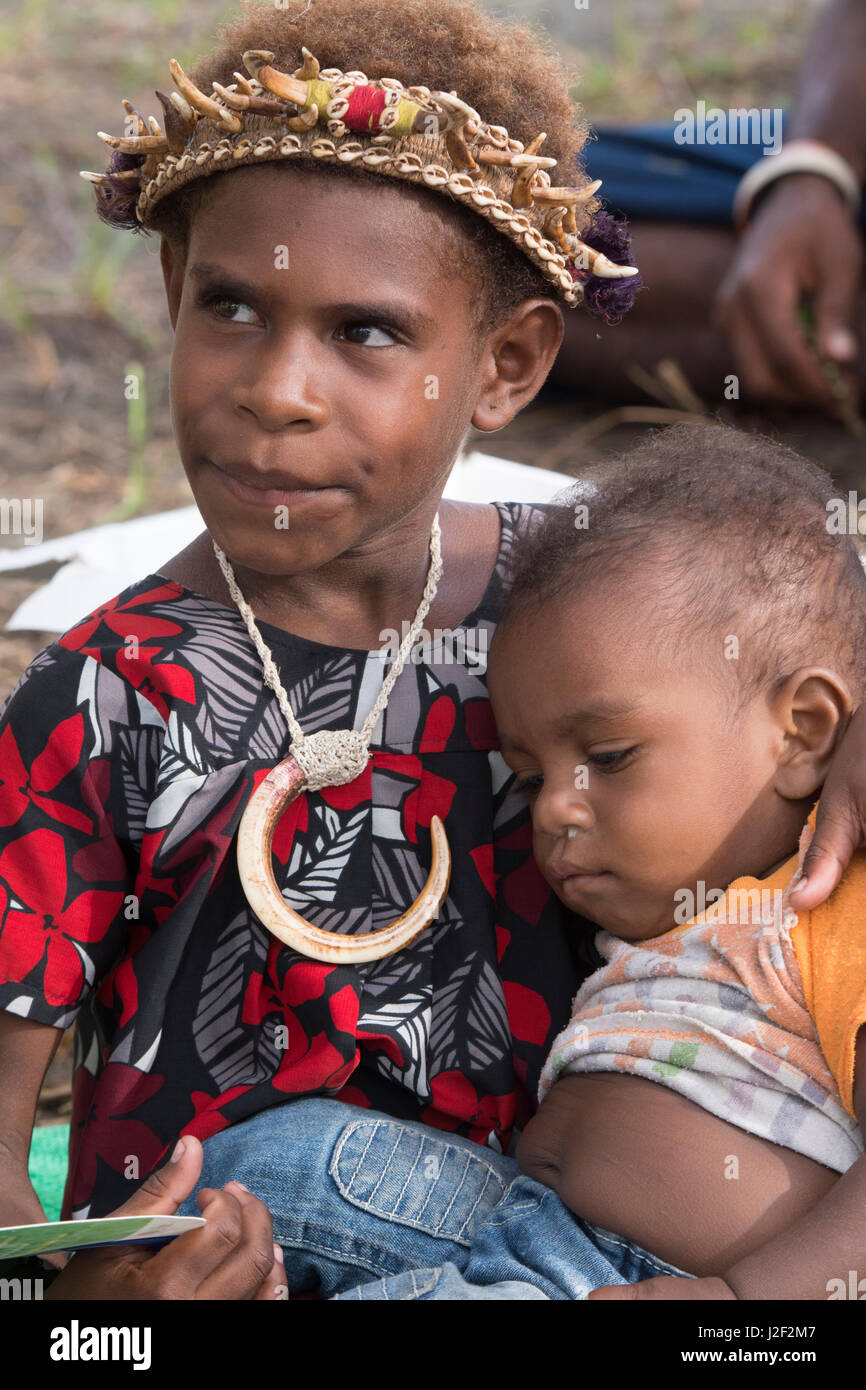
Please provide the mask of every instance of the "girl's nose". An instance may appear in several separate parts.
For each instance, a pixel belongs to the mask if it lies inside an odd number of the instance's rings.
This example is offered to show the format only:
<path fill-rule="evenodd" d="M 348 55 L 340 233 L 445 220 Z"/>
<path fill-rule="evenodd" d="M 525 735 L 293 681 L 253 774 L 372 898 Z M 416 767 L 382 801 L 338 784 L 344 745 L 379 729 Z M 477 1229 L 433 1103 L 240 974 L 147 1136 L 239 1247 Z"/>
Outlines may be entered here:
<path fill-rule="evenodd" d="M 305 424 L 313 428 L 321 428 L 329 419 L 330 409 L 321 389 L 321 373 L 316 372 L 308 350 L 295 337 L 278 345 L 273 341 L 257 357 L 250 378 L 235 382 L 232 388 L 233 406 L 242 413 L 251 412 L 261 427 L 269 431 L 275 431 L 290 425 Z"/>

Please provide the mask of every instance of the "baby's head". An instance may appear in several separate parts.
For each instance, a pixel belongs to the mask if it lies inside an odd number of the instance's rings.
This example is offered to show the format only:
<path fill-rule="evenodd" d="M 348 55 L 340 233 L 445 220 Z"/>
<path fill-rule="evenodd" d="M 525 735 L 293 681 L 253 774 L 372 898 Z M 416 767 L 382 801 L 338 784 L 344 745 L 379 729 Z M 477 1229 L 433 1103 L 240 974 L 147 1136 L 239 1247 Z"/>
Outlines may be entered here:
<path fill-rule="evenodd" d="M 275 576 L 320 568 L 348 550 L 401 542 L 394 529 L 437 499 L 471 425 L 486 432 L 501 428 L 535 396 L 554 362 L 564 330 L 558 287 L 514 240 L 456 195 L 364 165 L 314 157 L 306 146 L 288 158 L 236 164 L 231 150 L 216 171 L 185 183 L 197 166 L 189 160 L 164 183 L 146 214 L 146 227 L 162 235 L 161 257 L 175 338 L 171 374 L 172 415 L 181 458 L 208 529 L 237 565 Z M 589 130 L 570 94 L 573 75 L 527 25 L 511 25 L 467 0 L 314 0 L 307 10 L 255 3 L 221 31 L 219 47 L 188 74 L 201 91 L 233 86 L 243 53 L 271 52 L 270 68 L 290 76 L 305 66 L 304 45 L 322 67 L 456 95 L 526 146 L 544 131 L 542 156 L 554 159 L 554 185 L 587 185 L 580 154 Z M 510 190 L 520 170 L 478 165 L 479 180 Z M 579 231 L 592 226 L 600 204 L 591 191 L 574 210 Z M 123 227 L 132 213 L 104 188 L 103 215 Z M 426 169 L 436 148 L 424 133 L 409 135 L 415 158 Z M 256 500 L 231 483 L 231 476 L 273 486 Z M 626 284 L 590 277 L 585 295 Z M 279 145 L 291 106 L 268 138 Z M 317 148 L 324 149 L 334 131 L 320 123 Z M 557 273 L 574 293 L 574 280 L 564 266 Z M 212 147 L 222 134 L 215 124 L 207 131 Z"/>
<path fill-rule="evenodd" d="M 764 876 L 796 851 L 799 833 L 820 791 L 834 749 L 866 686 L 866 577 L 847 525 L 847 510 L 825 472 L 773 440 L 717 425 L 678 424 L 645 440 L 599 483 L 578 487 L 525 539 L 515 559 L 514 582 L 489 655 L 489 687 L 504 757 L 531 795 L 535 854 L 544 875 L 567 905 L 624 939 L 646 939 L 676 926 L 675 910 L 687 889 L 699 904 L 740 876 Z"/>

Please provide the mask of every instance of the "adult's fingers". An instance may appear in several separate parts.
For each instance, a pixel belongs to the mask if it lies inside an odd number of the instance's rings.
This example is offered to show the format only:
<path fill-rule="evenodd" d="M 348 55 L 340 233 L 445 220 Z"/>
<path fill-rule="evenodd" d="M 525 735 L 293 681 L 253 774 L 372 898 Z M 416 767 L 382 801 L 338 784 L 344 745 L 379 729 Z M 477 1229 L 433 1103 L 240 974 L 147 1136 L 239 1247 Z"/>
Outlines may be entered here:
<path fill-rule="evenodd" d="M 796 396 L 785 381 L 778 376 L 769 362 L 762 342 L 754 327 L 750 317 L 742 311 L 729 318 L 726 329 L 738 373 L 745 391 L 751 397 L 788 404 L 794 403 Z"/>
<path fill-rule="evenodd" d="M 841 365 L 852 365 L 858 356 L 857 321 L 859 290 L 863 268 L 863 253 L 860 233 L 851 223 L 848 235 L 822 241 L 819 253 L 819 280 L 815 296 L 816 334 L 820 348 L 827 356 Z"/>
<path fill-rule="evenodd" d="M 807 400 L 826 405 L 833 401 L 832 393 L 807 342 L 804 330 L 797 313 L 803 288 L 801 281 L 790 275 L 780 274 L 770 278 L 745 301 L 744 307 L 770 371 L 778 381 L 783 383 L 787 396 L 796 400 Z"/>

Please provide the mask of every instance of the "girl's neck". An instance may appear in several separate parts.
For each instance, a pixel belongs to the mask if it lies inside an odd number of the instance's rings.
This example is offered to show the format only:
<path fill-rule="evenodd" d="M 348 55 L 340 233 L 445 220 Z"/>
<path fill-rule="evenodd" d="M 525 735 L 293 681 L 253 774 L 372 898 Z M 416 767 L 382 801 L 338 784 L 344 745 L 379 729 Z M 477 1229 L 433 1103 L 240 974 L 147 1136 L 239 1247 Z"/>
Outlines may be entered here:
<path fill-rule="evenodd" d="M 402 634 L 402 623 L 411 621 L 420 602 L 428 574 L 431 513 L 405 523 L 360 552 L 341 556 L 314 571 L 288 576 L 263 575 L 233 564 L 236 580 L 257 619 L 316 642 L 370 651 L 382 645 L 387 628 Z M 496 561 L 499 545 L 499 521 L 496 507 L 443 501 L 439 503 L 443 573 L 424 628 L 454 628 L 470 613 L 483 596 Z M 164 576 L 234 609 L 234 604 L 214 554 L 210 534 L 206 532 L 160 569 Z"/>

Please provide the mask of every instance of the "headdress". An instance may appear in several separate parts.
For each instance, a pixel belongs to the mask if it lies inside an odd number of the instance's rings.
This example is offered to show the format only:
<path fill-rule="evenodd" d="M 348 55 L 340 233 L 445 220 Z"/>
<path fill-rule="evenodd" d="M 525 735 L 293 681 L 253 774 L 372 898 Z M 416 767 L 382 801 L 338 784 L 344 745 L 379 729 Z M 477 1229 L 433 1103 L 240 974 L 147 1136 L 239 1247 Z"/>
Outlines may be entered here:
<path fill-rule="evenodd" d="M 526 146 L 500 126 L 490 125 L 455 93 L 408 86 L 391 77 L 370 82 L 362 71 L 320 70 L 318 60 L 303 46 L 303 65 L 290 75 L 275 68 L 273 52 L 251 49 L 242 54 L 246 75 L 238 71 L 229 87 L 214 81 L 212 96 L 202 93 L 173 58 L 169 66 L 177 89 L 169 95 L 155 91 L 165 113 L 162 127 L 153 116 L 146 121 L 124 100 L 130 134 L 98 134 L 115 152 L 105 174 L 81 171 L 95 185 L 100 216 L 115 227 L 145 228 L 158 202 L 197 178 L 252 163 L 281 160 L 304 154 L 328 163 L 358 165 L 374 173 L 418 183 L 450 196 L 485 218 L 535 263 L 568 306 L 584 303 L 594 314 L 619 315 L 629 307 L 641 282 L 636 268 L 627 264 L 628 238 L 624 226 L 598 207 L 599 179 L 580 187 L 553 186 L 550 173 L 557 161 L 539 153 L 547 134 L 541 131 Z"/>

